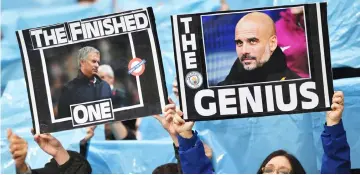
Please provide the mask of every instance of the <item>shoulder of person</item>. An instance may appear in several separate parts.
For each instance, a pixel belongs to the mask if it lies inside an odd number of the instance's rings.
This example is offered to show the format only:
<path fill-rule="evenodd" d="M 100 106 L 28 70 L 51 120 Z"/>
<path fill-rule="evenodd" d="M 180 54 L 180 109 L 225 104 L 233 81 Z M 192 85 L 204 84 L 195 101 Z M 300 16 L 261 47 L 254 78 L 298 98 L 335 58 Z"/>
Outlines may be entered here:
<path fill-rule="evenodd" d="M 73 89 L 76 83 L 75 79 L 74 79 L 70 81 L 65 84 L 64 85 L 62 88 L 62 92 L 65 92 L 69 90 Z"/>

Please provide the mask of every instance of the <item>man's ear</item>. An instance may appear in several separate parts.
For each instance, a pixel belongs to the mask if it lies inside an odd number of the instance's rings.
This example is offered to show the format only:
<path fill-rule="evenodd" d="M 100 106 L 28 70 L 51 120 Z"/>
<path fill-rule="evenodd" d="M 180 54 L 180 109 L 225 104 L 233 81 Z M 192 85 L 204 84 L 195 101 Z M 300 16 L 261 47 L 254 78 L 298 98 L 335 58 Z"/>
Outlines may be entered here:
<path fill-rule="evenodd" d="M 274 35 L 270 37 L 270 43 L 269 41 L 270 45 L 270 48 L 271 52 L 274 52 L 277 47 L 277 37 L 278 36 Z"/>
<path fill-rule="evenodd" d="M 84 62 L 84 60 L 80 60 L 79 64 L 80 68 L 81 68 L 81 67 Z"/>

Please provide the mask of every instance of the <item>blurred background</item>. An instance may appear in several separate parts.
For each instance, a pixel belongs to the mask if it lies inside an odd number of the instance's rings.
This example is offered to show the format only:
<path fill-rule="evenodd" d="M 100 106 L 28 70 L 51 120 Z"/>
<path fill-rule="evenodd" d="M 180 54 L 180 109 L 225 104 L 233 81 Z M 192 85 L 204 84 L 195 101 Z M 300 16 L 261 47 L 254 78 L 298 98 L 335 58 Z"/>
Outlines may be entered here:
<path fill-rule="evenodd" d="M 31 125 L 31 117 L 20 52 L 14 31 L 19 30 L 86 18 L 127 10 L 152 6 L 155 15 L 165 73 L 167 90 L 172 99 L 176 99 L 171 90 L 171 85 L 176 74 L 173 49 L 170 15 L 206 12 L 221 10 L 235 10 L 262 7 L 317 2 L 322 0 L 185 0 L 181 1 L 173 0 L 100 0 L 94 1 L 74 0 L 1 0 L 1 133 L 0 142 L 1 154 L 0 173 L 15 173 L 14 163 L 8 150 L 8 143 L 6 137 L 6 128 L 12 128 L 14 132 L 27 140 L 29 145 L 27 161 L 33 169 L 41 167 L 50 159 L 34 142 L 30 132 Z M 319 173 L 323 151 L 320 138 L 325 119 L 325 112 L 251 118 L 197 122 L 195 126 L 204 142 L 212 148 L 213 152 L 212 160 L 216 173 L 255 173 L 261 162 L 272 151 L 282 148 L 294 154 L 301 162 L 308 173 Z M 343 116 L 343 121 L 351 149 L 351 161 L 352 168 L 360 168 L 360 78 L 356 76 L 347 76 L 347 72 L 360 68 L 360 56 L 356 53 L 360 48 L 360 0 L 328 0 L 328 17 L 331 52 L 331 62 L 334 74 L 334 89 L 344 91 L 345 97 L 345 110 Z M 150 116 L 141 119 L 138 130 L 138 140 L 132 141 L 105 141 L 104 126 L 98 126 L 95 131 L 95 136 L 90 142 L 88 158 L 94 173 L 151 173 L 156 166 L 175 161 L 171 139 L 156 119 Z M 85 128 L 55 133 L 54 136 L 59 139 L 66 149 L 79 150 L 79 142 L 85 135 Z M 344 70 L 340 75 L 338 70 Z"/>

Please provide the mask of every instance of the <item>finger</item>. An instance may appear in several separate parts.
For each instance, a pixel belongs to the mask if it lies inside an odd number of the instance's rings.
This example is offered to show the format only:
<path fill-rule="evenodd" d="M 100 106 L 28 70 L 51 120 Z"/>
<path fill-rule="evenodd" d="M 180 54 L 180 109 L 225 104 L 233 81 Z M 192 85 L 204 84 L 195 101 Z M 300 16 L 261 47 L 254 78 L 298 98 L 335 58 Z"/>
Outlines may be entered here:
<path fill-rule="evenodd" d="M 177 125 L 180 125 L 180 122 L 177 120 L 173 118 L 173 123 Z"/>
<path fill-rule="evenodd" d="M 342 105 L 343 103 L 343 99 L 340 97 L 335 97 L 332 99 L 332 103 L 336 103 Z"/>
<path fill-rule="evenodd" d="M 95 128 L 92 126 L 91 126 L 87 128 L 87 133 L 90 134 L 88 133 L 93 133 Z"/>
<path fill-rule="evenodd" d="M 89 129 L 89 130 L 93 132 L 96 128 L 98 126 L 96 125 L 92 125 L 94 126 L 90 126 Z"/>
<path fill-rule="evenodd" d="M 176 108 L 176 112 L 179 116 L 183 116 L 183 112 L 178 108 Z"/>
<path fill-rule="evenodd" d="M 18 150 L 16 151 L 12 154 L 14 158 L 21 157 L 25 156 L 27 152 L 28 151 L 24 149 L 22 150 Z"/>
<path fill-rule="evenodd" d="M 49 134 L 41 134 L 39 135 L 40 137 L 41 138 L 48 140 L 51 140 L 53 137 Z"/>
<path fill-rule="evenodd" d="M 169 116 L 170 115 L 174 115 L 175 113 L 176 112 L 172 109 L 169 110 L 164 113 L 165 118 Z"/>
<path fill-rule="evenodd" d="M 169 105 L 165 105 L 165 107 L 163 111 L 164 112 L 165 112 L 171 109 L 175 109 L 176 108 L 175 104 L 167 104 Z"/>
<path fill-rule="evenodd" d="M 341 110 L 342 107 L 343 106 L 336 103 L 333 103 L 331 106 L 331 107 L 333 111 L 340 110 Z"/>
<path fill-rule="evenodd" d="M 9 140 L 12 134 L 12 131 L 9 127 L 7 130 L 7 136 L 8 140 Z"/>
<path fill-rule="evenodd" d="M 176 115 L 175 114 L 173 120 L 174 120 L 176 124 L 184 124 L 185 122 L 180 116 Z"/>
<path fill-rule="evenodd" d="M 25 142 L 24 139 L 23 139 L 20 137 L 14 134 L 11 135 L 13 136 L 10 136 L 9 142 L 13 144 L 17 144 Z"/>
<path fill-rule="evenodd" d="M 20 144 L 12 144 L 9 146 L 10 150 L 10 152 L 14 152 L 14 151 L 23 149 L 27 147 L 27 144 L 26 143 L 22 143 Z"/>
<path fill-rule="evenodd" d="M 335 91 L 335 92 L 333 96 L 334 97 L 344 97 L 344 95 L 342 91 Z"/>
<path fill-rule="evenodd" d="M 26 144 L 26 141 L 23 139 L 14 139 L 9 141 L 10 143 L 10 145 L 15 145 Z"/>
<path fill-rule="evenodd" d="M 169 97 L 168 96 L 168 100 L 170 104 L 174 104 L 175 106 L 175 102 Z"/>
<path fill-rule="evenodd" d="M 169 116 L 165 117 L 165 119 L 167 122 L 171 122 L 173 120 L 173 116 L 171 115 L 167 115 Z"/>
<path fill-rule="evenodd" d="M 40 135 L 39 134 L 35 134 L 34 137 L 34 141 L 38 143 L 39 145 L 40 141 Z"/>

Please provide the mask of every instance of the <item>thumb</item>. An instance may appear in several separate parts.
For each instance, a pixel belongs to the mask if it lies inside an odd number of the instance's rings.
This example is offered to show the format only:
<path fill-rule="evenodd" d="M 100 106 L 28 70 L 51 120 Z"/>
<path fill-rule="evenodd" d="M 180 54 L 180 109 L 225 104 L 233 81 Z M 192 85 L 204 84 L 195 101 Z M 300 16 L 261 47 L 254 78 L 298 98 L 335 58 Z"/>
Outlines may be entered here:
<path fill-rule="evenodd" d="M 12 131 L 9 127 L 7 130 L 7 136 L 8 140 L 9 140 L 12 134 Z"/>
<path fill-rule="evenodd" d="M 39 146 L 41 142 L 40 143 L 40 138 L 39 134 L 35 134 L 37 135 L 34 135 L 34 140 Z"/>

